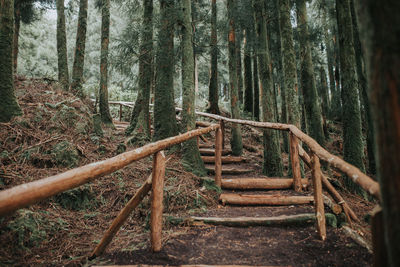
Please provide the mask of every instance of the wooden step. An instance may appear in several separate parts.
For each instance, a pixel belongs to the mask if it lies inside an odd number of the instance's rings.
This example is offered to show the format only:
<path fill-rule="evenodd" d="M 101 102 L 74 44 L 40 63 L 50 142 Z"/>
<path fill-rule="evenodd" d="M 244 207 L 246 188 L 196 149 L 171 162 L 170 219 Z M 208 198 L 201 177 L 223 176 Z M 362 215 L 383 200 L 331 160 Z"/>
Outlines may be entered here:
<path fill-rule="evenodd" d="M 293 178 L 281 178 L 277 177 L 275 178 L 244 178 L 226 179 L 222 179 L 222 188 L 229 189 L 288 189 L 293 187 Z M 303 187 L 307 187 L 308 183 L 308 179 L 302 179 Z"/>
<path fill-rule="evenodd" d="M 247 169 L 231 167 L 222 167 L 222 174 L 238 175 L 242 174 L 246 174 L 253 171 L 252 169 Z M 206 169 L 209 173 L 214 174 L 215 174 L 215 167 L 213 166 L 205 166 Z"/>
<path fill-rule="evenodd" d="M 239 163 L 245 161 L 245 158 L 241 157 L 233 156 L 224 156 L 222 157 L 221 158 L 221 162 L 224 163 Z M 205 164 L 206 163 L 215 163 L 215 156 L 203 156 L 201 157 Z"/>
<path fill-rule="evenodd" d="M 207 265 L 203 264 L 187 265 L 154 265 L 140 264 L 138 265 L 93 265 L 93 267 L 119 267 L 117 266 L 124 267 L 279 267 L 281 266 L 271 265 Z"/>
<path fill-rule="evenodd" d="M 246 205 L 286 205 L 305 204 L 309 204 L 313 202 L 314 198 L 313 196 L 294 196 L 272 195 L 253 195 L 239 194 L 227 193 L 225 194 L 221 194 L 219 199 L 223 204 Z"/>
<path fill-rule="evenodd" d="M 210 143 L 200 143 L 199 146 L 200 150 L 202 148 L 214 149 L 214 145 Z"/>
<path fill-rule="evenodd" d="M 212 149 L 203 148 L 199 149 L 199 150 L 201 154 L 201 155 L 208 156 L 214 156 L 215 154 L 215 149 Z M 231 152 L 231 151 L 227 149 L 223 149 L 221 154 L 224 155 L 230 154 Z"/>

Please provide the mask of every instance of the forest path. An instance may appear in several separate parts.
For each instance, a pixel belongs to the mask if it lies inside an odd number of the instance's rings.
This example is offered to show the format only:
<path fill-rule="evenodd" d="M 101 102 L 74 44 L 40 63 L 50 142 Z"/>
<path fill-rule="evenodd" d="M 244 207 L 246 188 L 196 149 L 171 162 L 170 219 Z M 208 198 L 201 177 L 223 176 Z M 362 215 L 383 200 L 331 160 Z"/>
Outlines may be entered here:
<path fill-rule="evenodd" d="M 372 255 L 364 248 L 357 244 L 345 234 L 341 229 L 327 225 L 327 237 L 326 241 L 321 241 L 313 223 L 289 224 L 278 224 L 270 226 L 257 226 L 235 227 L 220 225 L 212 225 L 202 222 L 190 220 L 182 225 L 171 228 L 174 234 L 165 240 L 161 252 L 152 253 L 150 247 L 127 251 L 116 252 L 103 255 L 101 264 L 160 265 L 233 265 L 281 266 L 370 266 Z M 195 216 L 224 219 L 229 218 L 240 218 L 244 217 L 248 219 L 271 218 L 303 214 L 314 214 L 313 203 L 296 205 L 219 205 Z M 247 173 L 231 174 L 222 174 L 223 181 L 247 178 L 260 179 L 266 178 L 262 173 L 262 154 L 244 150 L 243 160 L 223 164 L 223 169 L 247 170 Z M 221 196 L 230 194 L 299 197 L 312 196 L 312 191 L 297 193 L 290 188 L 282 190 L 252 190 L 222 189 Z M 202 142 L 199 146 L 203 149 L 213 150 L 212 145 Z M 213 171 L 214 165 L 207 163 L 206 167 Z M 213 156 L 208 153 L 208 157 Z"/>

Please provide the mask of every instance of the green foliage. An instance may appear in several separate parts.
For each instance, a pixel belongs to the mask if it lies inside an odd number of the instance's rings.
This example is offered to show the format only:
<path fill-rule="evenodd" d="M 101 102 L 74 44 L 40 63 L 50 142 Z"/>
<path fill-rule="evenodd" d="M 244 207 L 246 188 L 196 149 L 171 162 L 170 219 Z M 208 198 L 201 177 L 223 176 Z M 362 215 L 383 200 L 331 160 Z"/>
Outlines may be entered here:
<path fill-rule="evenodd" d="M 90 210 L 95 208 L 99 205 L 93 192 L 90 187 L 85 185 L 85 186 L 78 188 L 73 189 L 59 194 L 54 197 L 55 201 L 61 206 L 65 209 L 74 210 L 78 211 L 79 210 Z"/>
<path fill-rule="evenodd" d="M 62 141 L 53 146 L 53 147 L 50 153 L 52 155 L 55 162 L 58 165 L 66 167 L 75 167 L 78 165 L 79 161 L 79 154 L 77 150 L 74 145 L 67 141 Z"/>

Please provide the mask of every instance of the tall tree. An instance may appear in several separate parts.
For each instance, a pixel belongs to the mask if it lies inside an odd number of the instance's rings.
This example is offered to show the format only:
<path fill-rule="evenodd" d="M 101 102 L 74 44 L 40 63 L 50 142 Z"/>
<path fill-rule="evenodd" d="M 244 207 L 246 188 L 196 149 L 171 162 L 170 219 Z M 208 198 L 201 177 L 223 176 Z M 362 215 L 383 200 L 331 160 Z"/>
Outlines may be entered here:
<path fill-rule="evenodd" d="M 64 8 L 64 0 L 57 0 L 57 43 L 58 65 L 58 79 L 60 83 L 64 90 L 69 90 L 69 77 L 68 66 L 67 49 L 66 30 L 66 26 Z"/>
<path fill-rule="evenodd" d="M 368 99 L 367 90 L 368 85 L 366 76 L 364 60 L 364 56 L 362 51 L 362 47 L 359 34 L 358 23 L 356 18 L 356 14 L 354 4 L 354 0 L 351 0 L 350 3 L 351 7 L 351 11 L 353 30 L 353 35 L 355 48 L 356 66 L 358 80 L 361 99 L 364 107 L 364 111 L 366 134 L 367 147 L 368 163 L 368 171 L 373 174 L 376 174 L 376 162 L 375 158 L 374 135 L 372 119 L 372 116 Z"/>
<path fill-rule="evenodd" d="M 253 100 L 253 116 L 255 119 L 255 120 L 259 121 L 260 117 L 259 116 L 259 109 L 260 111 L 259 102 L 259 92 L 260 94 L 259 85 L 258 67 L 258 63 L 256 54 L 253 47 L 253 52 L 252 56 L 253 60 L 253 84 L 254 92 L 253 90 L 254 95 Z"/>
<path fill-rule="evenodd" d="M 229 80 L 231 100 L 231 108 L 232 118 L 238 119 L 240 116 L 239 105 L 240 105 L 238 93 L 238 81 L 237 72 L 236 49 L 235 24 L 235 20 L 236 0 L 227 0 L 228 19 L 229 23 L 228 44 L 229 66 Z M 234 124 L 232 128 L 231 147 L 233 155 L 241 155 L 243 147 L 242 140 L 241 129 L 239 124 Z"/>
<path fill-rule="evenodd" d="M 286 100 L 288 117 L 288 123 L 293 124 L 299 128 L 300 128 L 300 113 L 298 95 L 297 73 L 296 70 L 296 59 L 293 40 L 292 25 L 290 19 L 290 9 L 291 11 L 289 0 L 279 0 L 280 25 L 281 29 L 282 53 L 283 63 L 284 83 Z"/>
<path fill-rule="evenodd" d="M 264 4 L 264 0 L 253 0 L 254 9 L 255 15 L 254 13 L 257 37 L 257 47 L 259 79 L 262 110 L 262 120 L 265 121 L 276 122 L 275 105 L 275 101 L 270 56 L 267 39 L 266 11 Z M 267 176 L 280 177 L 283 175 L 283 167 L 282 165 L 280 149 L 278 137 L 278 132 L 273 130 L 264 130 L 263 137 L 264 135 L 264 158 L 263 171 Z"/>
<path fill-rule="evenodd" d="M 153 0 L 143 0 L 143 17 L 141 29 L 139 64 L 139 91 L 132 113 L 131 112 L 130 124 L 126 131 L 127 136 L 128 135 L 132 134 L 134 138 L 130 141 L 146 141 L 150 140 L 150 122 L 149 109 L 150 93 L 153 82 L 153 69 L 152 65 L 153 61 Z"/>
<path fill-rule="evenodd" d="M 328 139 L 329 137 L 328 129 L 327 128 L 327 124 L 326 120 L 329 113 L 329 93 L 327 81 L 325 68 L 322 65 L 320 68 L 320 86 L 319 90 L 321 97 L 322 101 L 321 102 L 322 115 L 323 119 L 323 126 L 325 138 Z"/>
<path fill-rule="evenodd" d="M 191 0 L 183 0 L 182 5 L 182 80 L 183 95 L 182 112 L 182 127 L 185 132 L 196 128 L 195 101 L 194 67 L 193 44 L 193 37 L 191 13 Z M 196 139 L 192 139 L 183 143 L 183 159 L 188 169 L 200 175 L 205 174 L 204 164 L 198 148 Z"/>
<path fill-rule="evenodd" d="M 103 123 L 112 125 L 112 119 L 109 108 L 108 97 L 108 56 L 109 46 L 110 24 L 110 0 L 102 0 L 102 12 L 101 35 L 101 44 L 100 67 L 100 75 L 99 98 L 99 106 L 101 119 Z"/>
<path fill-rule="evenodd" d="M 367 74 L 369 82 L 369 97 L 374 119 L 378 168 L 378 178 L 382 195 L 383 219 L 383 226 L 386 249 L 380 248 L 387 254 L 382 256 L 388 263 L 377 262 L 375 266 L 400 266 L 400 164 L 400 88 L 400 54 L 399 45 L 400 39 L 399 34 L 394 34 L 400 32 L 400 18 L 397 13 L 400 8 L 400 2 L 396 0 L 391 0 L 383 2 L 368 0 L 366 1 L 357 1 L 360 18 L 360 27 L 363 38 L 363 46 L 366 52 Z"/>
<path fill-rule="evenodd" d="M 252 39 L 251 37 L 252 33 L 249 26 L 245 31 L 246 37 L 244 41 L 245 42 L 244 61 L 243 59 L 244 70 L 244 84 L 245 88 L 244 105 L 244 110 L 252 114 L 253 112 L 253 87 L 252 66 L 251 49 L 252 43 L 251 45 Z"/>
<path fill-rule="evenodd" d="M 17 116 L 22 114 L 15 95 L 14 79 L 13 74 L 14 74 L 13 61 L 13 45 L 14 23 L 14 0 L 0 0 L 0 71 L 0 122 L 6 122 L 10 121 L 12 117 Z"/>
<path fill-rule="evenodd" d="M 243 37 L 242 31 L 241 31 L 240 27 L 237 27 L 236 32 L 236 39 L 235 37 L 236 43 L 235 47 L 236 51 L 236 62 L 237 66 L 236 66 L 238 82 L 238 93 L 240 104 L 244 103 L 243 102 L 243 81 L 242 62 L 242 54 L 241 49 Z"/>
<path fill-rule="evenodd" d="M 220 113 L 218 103 L 218 58 L 217 35 L 217 9 L 216 0 L 212 0 L 211 3 L 212 14 L 211 15 L 211 40 L 210 44 L 211 50 L 211 75 L 209 83 L 209 107 L 207 111 L 211 113 L 218 114 Z"/>
<path fill-rule="evenodd" d="M 75 48 L 73 68 L 72 73 L 72 77 L 71 90 L 76 94 L 82 97 L 84 96 L 82 87 L 83 79 L 83 73 L 85 52 L 86 42 L 87 20 L 88 8 L 88 0 L 80 0 L 79 12 L 78 19 L 76 39 L 76 44 Z"/>
<path fill-rule="evenodd" d="M 349 0 L 336 0 L 337 21 L 339 34 L 340 56 L 341 77 L 343 110 L 342 114 L 343 128 L 343 144 L 344 160 L 354 165 L 364 171 L 363 156 L 363 147 L 361 127 L 361 118 L 359 102 L 357 79 L 355 69 L 356 64 L 355 59 L 352 25 Z M 353 182 L 350 177 L 346 177 L 345 180 L 347 187 L 353 191 L 357 191 L 361 193 L 362 189 Z"/>
<path fill-rule="evenodd" d="M 300 80 L 301 90 L 303 94 L 303 100 L 304 102 L 306 119 L 310 136 L 314 138 L 319 144 L 324 145 L 325 141 L 322 124 L 322 117 L 316 85 L 314 73 L 314 68 L 311 55 L 311 48 L 309 38 L 308 22 L 306 5 L 305 0 L 296 0 L 297 19 L 299 31 L 300 61 Z"/>
<path fill-rule="evenodd" d="M 155 88 L 154 117 L 154 140 L 160 140 L 178 134 L 178 130 L 175 111 L 174 102 L 173 74 L 174 70 L 174 34 L 175 12 L 174 0 L 160 0 L 160 24 L 158 34 L 158 41 L 156 61 L 156 72 L 157 74 Z"/>

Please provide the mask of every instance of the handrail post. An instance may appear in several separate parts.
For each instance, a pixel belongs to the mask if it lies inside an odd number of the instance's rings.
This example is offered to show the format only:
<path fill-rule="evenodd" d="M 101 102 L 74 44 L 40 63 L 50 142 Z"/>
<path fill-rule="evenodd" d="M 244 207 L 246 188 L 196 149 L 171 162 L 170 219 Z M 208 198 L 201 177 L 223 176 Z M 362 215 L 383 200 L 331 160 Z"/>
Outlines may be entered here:
<path fill-rule="evenodd" d="M 293 133 L 289 131 L 290 147 L 290 157 L 292 169 L 293 181 L 294 190 L 297 192 L 301 192 L 302 190 L 301 175 L 301 171 L 299 157 L 299 152 L 298 148 L 299 140 Z"/>
<path fill-rule="evenodd" d="M 119 120 L 121 123 L 122 119 L 122 105 L 120 102 L 119 107 L 120 105 L 119 114 Z"/>
<path fill-rule="evenodd" d="M 225 122 L 222 120 L 220 120 L 220 127 L 222 135 L 222 149 L 225 149 L 225 144 L 224 140 L 225 132 Z"/>
<path fill-rule="evenodd" d="M 321 176 L 320 163 L 319 159 L 317 155 L 313 153 L 312 156 L 312 176 L 314 191 L 314 204 L 316 216 L 317 228 L 319 235 L 322 240 L 326 240 L 326 227 L 324 207 L 322 192 L 322 185 Z"/>
<path fill-rule="evenodd" d="M 151 216 L 150 220 L 151 228 L 151 244 L 153 252 L 159 252 L 162 247 L 162 238 L 163 200 L 163 193 L 165 170 L 165 156 L 163 150 L 154 154 L 153 162 L 152 179 Z"/>
<path fill-rule="evenodd" d="M 220 187 L 221 187 L 222 171 L 222 164 L 221 160 L 222 150 L 222 143 L 223 145 L 222 139 L 223 139 L 221 127 L 220 127 L 216 130 L 215 149 L 215 184 Z"/>

